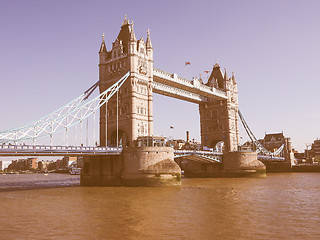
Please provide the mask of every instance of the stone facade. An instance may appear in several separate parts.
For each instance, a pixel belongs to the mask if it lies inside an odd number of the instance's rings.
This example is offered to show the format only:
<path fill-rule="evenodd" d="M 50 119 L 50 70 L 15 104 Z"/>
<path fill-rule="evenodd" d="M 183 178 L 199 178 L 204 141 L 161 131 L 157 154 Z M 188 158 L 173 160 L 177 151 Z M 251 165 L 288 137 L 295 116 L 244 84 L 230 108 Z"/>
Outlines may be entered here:
<path fill-rule="evenodd" d="M 247 151 L 249 152 L 243 151 L 235 151 L 233 152 L 225 153 L 223 157 L 223 167 L 222 176 L 227 177 L 249 177 L 251 176 L 256 177 L 265 176 L 266 171 L 266 167 L 261 161 L 257 160 L 257 153 L 255 152 Z"/>
<path fill-rule="evenodd" d="M 139 147 L 125 147 L 121 155 L 115 156 L 85 156 L 83 160 L 84 162 L 81 177 L 81 185 L 86 186 L 172 186 L 181 185 L 181 168 L 173 161 L 173 149 L 169 147 L 147 147 L 149 146 Z"/>
<path fill-rule="evenodd" d="M 139 136 L 151 136 L 153 133 L 153 100 L 152 93 L 153 71 L 153 50 L 150 37 L 150 32 L 148 31 L 146 43 L 143 39 L 137 40 L 134 31 L 132 23 L 125 19 L 117 38 L 112 45 L 112 49 L 108 52 L 104 39 L 104 35 L 99 53 L 99 77 L 100 83 L 99 88 L 101 93 L 117 81 L 126 73 L 130 70 L 130 76 L 123 85 L 118 93 L 113 96 L 107 104 L 107 114 L 105 105 L 100 108 L 100 146 L 106 146 L 106 138 L 108 146 L 116 146 L 118 141 L 119 146 L 130 146 L 135 139 Z"/>
<path fill-rule="evenodd" d="M 181 185 L 181 170 L 179 166 L 174 162 L 173 148 L 169 147 L 128 147 L 123 150 L 123 166 L 122 177 L 124 185 L 131 186 L 170 186 Z"/>
<path fill-rule="evenodd" d="M 283 133 L 275 133 L 271 134 L 265 134 L 265 135 L 264 139 L 259 140 L 262 145 L 268 150 L 272 152 L 276 151 L 279 148 L 286 142 L 286 138 L 284 137 Z"/>
<path fill-rule="evenodd" d="M 227 92 L 227 100 L 217 100 L 211 99 L 206 103 L 199 104 L 199 108 L 201 125 L 201 139 L 202 145 L 212 148 L 219 142 L 223 141 L 225 145 L 225 152 L 232 152 L 238 150 L 239 139 L 238 118 L 238 99 L 237 84 L 234 75 L 230 78 L 227 75 L 227 71 L 223 75 L 220 69 L 220 66 L 216 63 L 213 68 L 207 84 L 208 86 L 217 88 Z"/>

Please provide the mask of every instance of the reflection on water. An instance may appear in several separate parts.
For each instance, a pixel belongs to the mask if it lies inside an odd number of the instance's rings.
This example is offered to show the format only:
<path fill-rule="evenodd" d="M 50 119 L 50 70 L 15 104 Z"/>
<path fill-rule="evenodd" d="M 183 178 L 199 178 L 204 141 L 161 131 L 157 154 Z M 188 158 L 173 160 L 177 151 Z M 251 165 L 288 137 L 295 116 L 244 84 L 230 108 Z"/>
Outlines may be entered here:
<path fill-rule="evenodd" d="M 189 179 L 183 179 L 181 187 L 130 188 L 124 187 L 75 187 L 4 192 L 0 192 L 1 206 L 0 218 L 1 234 L 3 239 L 304 239 L 319 239 L 320 229 L 319 225 L 320 221 L 319 205 L 320 173 L 286 173 L 284 174 L 270 174 L 265 178 L 247 178 Z"/>

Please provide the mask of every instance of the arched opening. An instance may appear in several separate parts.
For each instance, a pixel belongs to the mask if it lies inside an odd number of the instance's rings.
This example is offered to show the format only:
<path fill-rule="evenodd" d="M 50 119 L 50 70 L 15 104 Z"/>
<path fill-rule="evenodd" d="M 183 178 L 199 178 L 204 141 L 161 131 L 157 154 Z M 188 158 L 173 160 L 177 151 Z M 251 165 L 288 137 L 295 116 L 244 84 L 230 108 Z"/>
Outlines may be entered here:
<path fill-rule="evenodd" d="M 118 146 L 121 147 L 129 146 L 128 139 L 124 131 L 119 129 L 118 132 Z M 116 147 L 117 145 L 117 130 L 114 130 L 111 135 L 111 139 L 110 146 L 112 147 Z"/>
<path fill-rule="evenodd" d="M 215 140 L 210 143 L 210 148 L 212 148 L 216 151 L 220 152 L 224 152 L 225 148 L 225 144 L 224 141 Z"/>

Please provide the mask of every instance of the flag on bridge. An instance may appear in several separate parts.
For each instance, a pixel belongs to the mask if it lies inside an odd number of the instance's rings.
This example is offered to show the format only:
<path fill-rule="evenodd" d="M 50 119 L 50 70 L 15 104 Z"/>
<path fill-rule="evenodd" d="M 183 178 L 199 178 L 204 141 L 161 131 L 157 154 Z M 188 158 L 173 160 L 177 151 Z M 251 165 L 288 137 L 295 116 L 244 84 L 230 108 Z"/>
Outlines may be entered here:
<path fill-rule="evenodd" d="M 185 62 L 185 65 L 190 65 L 190 62 Z"/>
<path fill-rule="evenodd" d="M 211 72 L 209 71 L 205 71 L 203 72 L 209 74 Z"/>
<path fill-rule="evenodd" d="M 170 126 L 170 129 L 174 129 L 174 126 Z"/>

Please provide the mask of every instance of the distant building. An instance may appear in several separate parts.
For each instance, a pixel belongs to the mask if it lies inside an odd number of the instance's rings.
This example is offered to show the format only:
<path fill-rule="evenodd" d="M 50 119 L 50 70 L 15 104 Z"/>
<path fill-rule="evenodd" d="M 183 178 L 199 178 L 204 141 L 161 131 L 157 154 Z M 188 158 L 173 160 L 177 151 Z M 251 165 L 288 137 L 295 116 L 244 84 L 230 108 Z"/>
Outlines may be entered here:
<path fill-rule="evenodd" d="M 29 158 L 27 159 L 26 160 L 26 167 L 27 169 L 25 170 L 37 169 L 38 167 L 38 159 L 36 158 Z"/>
<path fill-rule="evenodd" d="M 38 161 L 38 169 L 41 170 L 48 170 L 48 166 L 54 162 L 53 160 L 47 161 L 41 160 L 43 161 Z"/>
<path fill-rule="evenodd" d="M 4 160 L 6 161 L 0 161 L 0 171 L 3 170 L 4 170 L 10 165 L 12 161 L 8 160 L 10 161 Z"/>
<path fill-rule="evenodd" d="M 13 160 L 11 164 L 8 166 L 8 170 L 23 171 L 35 169 L 39 168 L 38 167 L 37 162 L 37 158 L 29 158 L 25 159 Z"/>
<path fill-rule="evenodd" d="M 320 157 L 320 140 L 318 139 L 316 140 L 314 140 L 314 142 L 311 147 L 311 151 L 313 155 L 313 157 L 317 157 L 316 156 Z"/>
<path fill-rule="evenodd" d="M 251 150 L 255 149 L 255 147 L 252 141 L 248 141 L 246 142 L 240 146 L 240 150 L 247 151 L 253 151 Z"/>
<path fill-rule="evenodd" d="M 65 156 L 61 161 L 61 169 L 67 169 L 69 165 L 70 165 L 74 162 L 77 162 L 77 157 L 73 157 Z"/>
<path fill-rule="evenodd" d="M 83 156 L 78 156 L 77 159 L 77 168 L 82 168 L 83 166 Z"/>
<path fill-rule="evenodd" d="M 166 146 L 174 147 L 172 148 L 176 149 L 182 149 L 186 143 L 186 141 L 181 139 L 176 140 L 172 139 L 168 140 L 167 139 Z"/>
<path fill-rule="evenodd" d="M 259 140 L 262 145 L 269 151 L 273 152 L 279 148 L 285 143 L 285 139 L 286 139 L 283 134 L 284 133 L 276 133 L 272 134 L 265 134 L 265 135 L 264 139 Z"/>
<path fill-rule="evenodd" d="M 319 162 L 320 160 L 320 141 L 319 139 L 315 139 L 311 146 L 311 149 L 307 148 L 304 153 L 306 161 L 306 162 L 311 163 L 315 162 L 313 161 Z"/>

